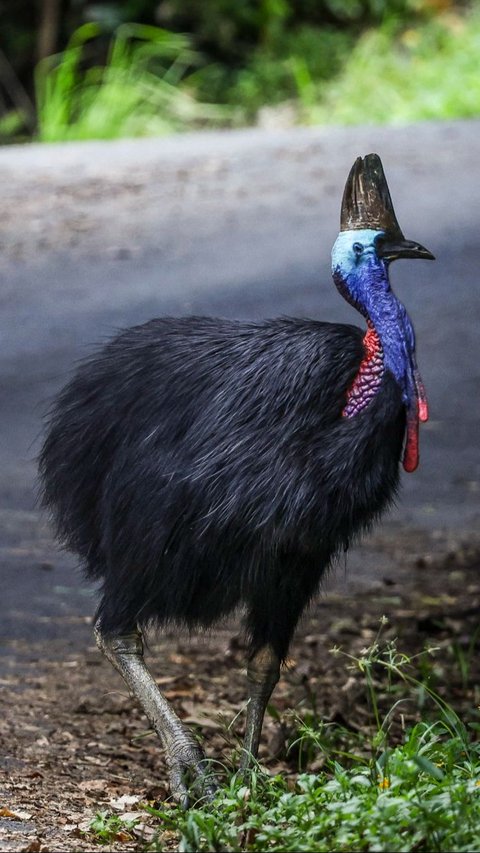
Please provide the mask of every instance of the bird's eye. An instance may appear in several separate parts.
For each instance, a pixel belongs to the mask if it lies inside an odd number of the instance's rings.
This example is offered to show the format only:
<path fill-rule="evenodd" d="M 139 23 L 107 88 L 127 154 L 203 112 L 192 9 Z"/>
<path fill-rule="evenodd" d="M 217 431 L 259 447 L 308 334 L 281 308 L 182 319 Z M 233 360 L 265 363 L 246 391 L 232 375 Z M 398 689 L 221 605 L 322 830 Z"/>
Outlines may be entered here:
<path fill-rule="evenodd" d="M 364 245 L 358 242 L 353 243 L 353 251 L 357 256 L 361 255 L 364 249 Z"/>

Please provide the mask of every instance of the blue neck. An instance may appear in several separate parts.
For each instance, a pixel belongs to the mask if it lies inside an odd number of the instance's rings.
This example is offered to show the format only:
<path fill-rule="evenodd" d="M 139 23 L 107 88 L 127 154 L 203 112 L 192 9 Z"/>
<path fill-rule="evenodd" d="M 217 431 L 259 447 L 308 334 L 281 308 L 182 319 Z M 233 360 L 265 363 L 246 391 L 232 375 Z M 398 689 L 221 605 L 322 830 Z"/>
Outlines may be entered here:
<path fill-rule="evenodd" d="M 373 239 L 378 232 L 365 230 L 356 232 L 344 232 L 340 234 L 332 254 L 333 279 L 336 285 L 342 295 L 368 320 L 372 323 L 379 337 L 382 346 L 385 366 L 394 376 L 402 391 L 402 397 L 408 408 L 414 404 L 415 396 L 415 340 L 413 328 L 405 308 L 392 291 L 390 285 L 388 271 L 388 263 L 378 257 L 375 250 Z M 344 244 L 352 245 L 352 235 L 366 247 L 361 260 L 352 263 L 351 251 L 348 255 Z M 345 240 L 341 238 L 351 235 Z"/>

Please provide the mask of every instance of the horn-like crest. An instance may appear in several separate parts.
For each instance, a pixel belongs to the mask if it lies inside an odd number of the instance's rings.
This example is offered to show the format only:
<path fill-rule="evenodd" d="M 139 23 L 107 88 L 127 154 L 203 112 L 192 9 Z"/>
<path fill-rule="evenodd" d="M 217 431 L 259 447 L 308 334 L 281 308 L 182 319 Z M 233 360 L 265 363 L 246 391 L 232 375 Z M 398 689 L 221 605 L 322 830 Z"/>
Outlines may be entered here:
<path fill-rule="evenodd" d="M 351 169 L 345 187 L 342 201 L 340 227 L 341 231 L 365 229 L 382 230 L 393 236 L 404 239 L 403 234 L 397 221 L 380 157 L 373 153 L 365 156 L 365 158 L 358 157 Z"/>

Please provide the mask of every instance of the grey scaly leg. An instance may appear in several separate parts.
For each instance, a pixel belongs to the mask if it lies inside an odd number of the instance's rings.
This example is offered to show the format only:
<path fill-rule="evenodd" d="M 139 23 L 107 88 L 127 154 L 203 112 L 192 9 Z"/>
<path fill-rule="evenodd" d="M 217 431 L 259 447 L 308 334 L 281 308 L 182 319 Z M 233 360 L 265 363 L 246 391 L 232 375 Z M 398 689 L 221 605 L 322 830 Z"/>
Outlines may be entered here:
<path fill-rule="evenodd" d="M 279 679 L 280 661 L 278 657 L 270 646 L 263 646 L 249 662 L 247 672 L 249 695 L 245 733 L 240 764 L 240 771 L 245 772 L 251 759 L 257 756 L 264 715 L 266 707 L 273 690 Z"/>
<path fill-rule="evenodd" d="M 189 804 L 189 781 L 195 788 L 195 784 L 208 799 L 212 798 L 216 790 L 216 785 L 211 774 L 203 751 L 192 734 L 177 716 L 169 703 L 158 688 L 143 659 L 143 643 L 141 633 L 136 629 L 127 634 L 111 636 L 103 633 L 98 622 L 95 627 L 95 636 L 97 645 L 122 676 L 130 690 L 140 703 L 150 723 L 160 739 L 165 750 L 169 773 L 171 794 L 186 809 Z"/>

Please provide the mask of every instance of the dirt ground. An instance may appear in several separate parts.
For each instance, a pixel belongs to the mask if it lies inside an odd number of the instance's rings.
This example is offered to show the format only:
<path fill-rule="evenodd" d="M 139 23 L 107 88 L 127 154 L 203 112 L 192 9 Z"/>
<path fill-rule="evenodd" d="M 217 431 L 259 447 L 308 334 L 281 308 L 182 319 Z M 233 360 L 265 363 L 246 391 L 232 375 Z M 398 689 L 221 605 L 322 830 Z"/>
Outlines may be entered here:
<path fill-rule="evenodd" d="M 82 851 L 98 849 L 98 841 L 88 830 L 97 811 L 142 818 L 133 835 L 120 832 L 116 840 L 105 845 L 104 850 L 141 850 L 159 828 L 153 817 L 143 817 L 140 804 L 168 801 L 165 767 L 158 744 L 118 676 L 93 646 L 89 625 L 85 624 L 85 648 L 79 653 L 64 653 L 61 641 L 29 645 L 18 640 L 8 653 L 1 683 L 0 766 L 5 771 L 0 782 L 0 849 L 20 851 Z M 371 723 L 364 683 L 359 672 L 350 670 L 345 656 L 331 654 L 332 646 L 357 655 L 374 640 L 383 614 L 390 619 L 383 632 L 384 639 L 398 638 L 398 649 L 413 655 L 427 646 L 437 646 L 430 673 L 433 685 L 467 721 L 479 720 L 480 659 L 477 634 L 480 605 L 480 550 L 478 545 L 458 543 L 454 550 L 445 550 L 445 542 L 434 554 L 417 552 L 379 578 L 375 588 L 346 592 L 339 588 L 321 597 L 302 622 L 265 722 L 260 759 L 268 772 L 294 775 L 298 770 L 298 750 L 287 750 L 295 735 L 295 716 L 315 711 L 321 717 L 355 731 L 362 731 Z M 202 734 L 208 755 L 232 768 L 244 718 L 245 686 L 243 645 L 238 621 L 207 636 L 180 637 L 172 633 L 150 644 L 148 660 L 160 686 L 182 717 Z M 413 702 L 405 703 L 394 725 L 393 737 L 401 735 L 401 727 L 416 719 L 419 711 Z M 176 849 L 175 839 L 167 834 L 162 838 L 166 849 Z M 378 690 L 386 711 L 394 702 Z M 307 769 L 318 772 L 323 762 L 318 757 Z M 467 664 L 462 676 L 460 660 Z"/>

